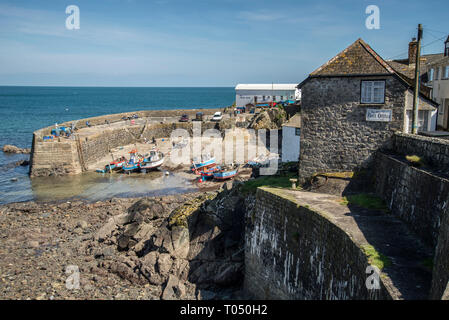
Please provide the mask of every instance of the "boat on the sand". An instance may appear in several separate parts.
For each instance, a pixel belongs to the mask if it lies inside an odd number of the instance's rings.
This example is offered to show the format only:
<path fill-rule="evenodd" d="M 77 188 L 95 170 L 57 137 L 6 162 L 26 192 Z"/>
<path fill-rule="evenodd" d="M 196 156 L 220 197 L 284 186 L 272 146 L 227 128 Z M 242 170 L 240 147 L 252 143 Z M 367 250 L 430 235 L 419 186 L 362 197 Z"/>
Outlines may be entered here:
<path fill-rule="evenodd" d="M 124 156 L 121 157 L 111 162 L 104 167 L 104 169 L 97 169 L 96 172 L 103 173 L 105 173 L 113 171 L 120 170 L 127 160 Z"/>
<path fill-rule="evenodd" d="M 140 164 L 140 170 L 145 173 L 148 170 L 153 170 L 161 166 L 164 162 L 164 155 L 163 153 L 156 150 L 151 150 L 149 155 L 144 157 L 144 159 Z"/>
<path fill-rule="evenodd" d="M 123 172 L 128 173 L 128 174 L 132 172 L 137 171 L 140 169 L 140 166 L 143 161 L 143 157 L 138 154 L 136 149 L 129 151 L 130 155 L 130 158 L 126 163 L 122 165 L 122 168 Z"/>
<path fill-rule="evenodd" d="M 214 179 L 221 180 L 225 180 L 230 179 L 234 177 L 238 174 L 239 168 L 240 167 L 236 165 L 233 165 L 229 166 L 225 166 L 221 168 L 215 172 L 213 174 Z"/>
<path fill-rule="evenodd" d="M 216 166 L 216 161 L 214 157 L 211 157 L 208 153 L 207 155 L 203 155 L 200 159 L 198 158 L 194 158 L 192 162 L 191 170 L 195 172 L 197 175 L 201 171 L 200 169 Z"/>

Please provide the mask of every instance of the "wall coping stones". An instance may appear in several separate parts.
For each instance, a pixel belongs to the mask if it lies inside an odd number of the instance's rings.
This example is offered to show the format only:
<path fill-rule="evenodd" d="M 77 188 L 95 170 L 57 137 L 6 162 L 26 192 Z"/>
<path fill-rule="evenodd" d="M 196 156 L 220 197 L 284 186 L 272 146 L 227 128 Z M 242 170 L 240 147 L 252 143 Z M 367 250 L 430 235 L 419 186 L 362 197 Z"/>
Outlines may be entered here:
<path fill-rule="evenodd" d="M 432 254 L 432 250 L 421 242 L 418 237 L 408 229 L 405 223 L 393 216 L 380 211 L 370 210 L 340 203 L 341 197 L 325 194 L 276 188 L 260 187 L 257 192 L 267 192 L 292 202 L 298 206 L 307 208 L 311 214 L 316 214 L 332 223 L 349 237 L 364 255 L 363 247 L 370 244 L 379 252 L 386 256 L 392 261 L 391 265 L 385 267 L 381 273 L 381 281 L 393 299 L 427 299 L 430 288 L 431 276 L 430 271 L 426 273 L 421 270 L 417 270 L 417 265 Z"/>

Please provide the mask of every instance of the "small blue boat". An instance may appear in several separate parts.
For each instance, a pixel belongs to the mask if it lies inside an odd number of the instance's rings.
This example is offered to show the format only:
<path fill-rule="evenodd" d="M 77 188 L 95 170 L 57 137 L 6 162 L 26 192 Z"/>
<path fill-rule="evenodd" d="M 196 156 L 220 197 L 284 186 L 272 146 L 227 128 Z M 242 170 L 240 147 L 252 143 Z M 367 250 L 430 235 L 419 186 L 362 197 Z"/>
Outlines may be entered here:
<path fill-rule="evenodd" d="M 213 173 L 213 177 L 218 180 L 224 180 L 232 178 L 238 174 L 239 167 L 233 167 L 229 168 L 224 168 L 218 171 Z"/>
<path fill-rule="evenodd" d="M 125 173 L 130 173 L 134 171 L 136 171 L 140 169 L 140 165 L 142 161 L 143 160 L 139 158 L 137 154 L 137 150 L 133 150 L 129 152 L 130 154 L 130 160 L 123 164 L 122 169 Z"/>

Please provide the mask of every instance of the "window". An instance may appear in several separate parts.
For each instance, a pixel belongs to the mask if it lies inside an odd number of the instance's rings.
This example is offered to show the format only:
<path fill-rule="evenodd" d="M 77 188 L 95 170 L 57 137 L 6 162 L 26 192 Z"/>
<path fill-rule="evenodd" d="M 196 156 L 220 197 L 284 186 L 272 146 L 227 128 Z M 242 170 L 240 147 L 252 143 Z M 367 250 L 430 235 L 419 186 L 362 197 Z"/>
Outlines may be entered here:
<path fill-rule="evenodd" d="M 440 68 L 438 66 L 436 69 L 435 76 L 435 80 L 439 80 L 439 72 Z"/>
<path fill-rule="evenodd" d="M 361 86 L 361 103 L 384 103 L 385 93 L 385 81 L 362 81 Z"/>
<path fill-rule="evenodd" d="M 276 96 L 273 96 L 272 99 L 272 101 L 276 101 Z"/>
<path fill-rule="evenodd" d="M 263 101 L 265 101 L 265 96 L 263 96 Z"/>
<path fill-rule="evenodd" d="M 434 69 L 433 68 L 429 70 L 429 81 L 433 81 L 434 73 Z"/>
<path fill-rule="evenodd" d="M 444 77 L 445 79 L 449 79 L 449 66 L 445 66 L 444 69 Z"/>
<path fill-rule="evenodd" d="M 295 128 L 295 134 L 296 136 L 300 136 L 300 128 Z"/>

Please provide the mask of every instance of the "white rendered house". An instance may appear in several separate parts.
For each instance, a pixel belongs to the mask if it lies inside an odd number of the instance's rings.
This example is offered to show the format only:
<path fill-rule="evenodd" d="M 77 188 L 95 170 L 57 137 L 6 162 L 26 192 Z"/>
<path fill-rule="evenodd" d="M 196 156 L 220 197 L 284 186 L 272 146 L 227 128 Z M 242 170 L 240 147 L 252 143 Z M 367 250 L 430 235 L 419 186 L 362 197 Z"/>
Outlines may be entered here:
<path fill-rule="evenodd" d="M 286 123 L 282 125 L 282 159 L 281 157 L 282 162 L 290 162 L 294 161 L 295 162 L 299 161 L 300 147 L 300 134 L 301 120 L 300 115 L 301 114 L 297 113 Z"/>
<path fill-rule="evenodd" d="M 300 89 L 297 88 L 297 84 L 239 84 L 235 87 L 236 95 L 236 107 L 243 107 L 250 103 L 254 104 L 257 103 L 262 103 L 277 102 L 281 101 L 290 100 L 296 101 L 301 99 Z"/>

